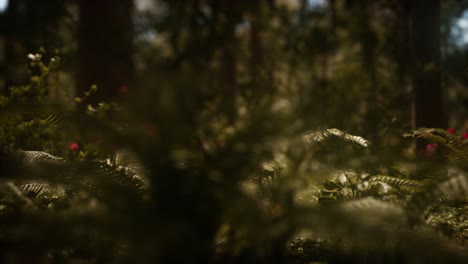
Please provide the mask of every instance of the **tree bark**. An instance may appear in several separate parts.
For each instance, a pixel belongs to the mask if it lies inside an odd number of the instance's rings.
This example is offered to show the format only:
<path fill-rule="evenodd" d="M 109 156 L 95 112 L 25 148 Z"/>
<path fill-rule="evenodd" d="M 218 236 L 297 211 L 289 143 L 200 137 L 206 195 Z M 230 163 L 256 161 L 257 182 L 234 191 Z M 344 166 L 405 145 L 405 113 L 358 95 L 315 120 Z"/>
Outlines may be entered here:
<path fill-rule="evenodd" d="M 441 85 L 440 56 L 440 1 L 436 0 L 418 1 L 414 0 L 409 2 L 410 26 L 410 34 L 411 50 L 413 62 L 412 82 L 413 86 L 412 121 L 413 128 L 424 127 L 440 127 L 445 128 L 447 123 L 443 100 L 443 91 Z"/>
<path fill-rule="evenodd" d="M 379 111 L 378 92 L 379 88 L 377 83 L 376 60 L 377 38 L 371 26 L 371 22 L 372 2 L 367 0 L 356 1 L 354 8 L 357 15 L 357 27 L 358 25 L 357 34 L 358 34 L 361 47 L 361 64 L 366 73 L 367 83 L 367 90 L 364 98 L 365 110 L 364 114 L 365 120 L 363 124 L 363 129 L 364 135 L 368 138 L 375 144 L 379 139 L 377 131 L 379 120 L 381 117 L 381 112 Z"/>
<path fill-rule="evenodd" d="M 132 45 L 133 37 L 132 20 L 133 0 L 78 0 L 79 10 L 78 51 L 78 65 L 76 79 L 76 86 L 77 96 L 82 96 L 86 90 L 87 92 L 92 84 L 96 84 L 98 88 L 98 93 L 87 99 L 87 103 L 95 104 L 103 100 L 107 101 L 117 99 L 125 95 L 132 80 L 133 65 L 132 60 Z"/>
<path fill-rule="evenodd" d="M 7 89 L 7 60 L 6 56 L 7 52 L 7 43 L 8 39 L 5 30 L 6 19 L 0 13 L 0 94 L 5 94 Z"/>

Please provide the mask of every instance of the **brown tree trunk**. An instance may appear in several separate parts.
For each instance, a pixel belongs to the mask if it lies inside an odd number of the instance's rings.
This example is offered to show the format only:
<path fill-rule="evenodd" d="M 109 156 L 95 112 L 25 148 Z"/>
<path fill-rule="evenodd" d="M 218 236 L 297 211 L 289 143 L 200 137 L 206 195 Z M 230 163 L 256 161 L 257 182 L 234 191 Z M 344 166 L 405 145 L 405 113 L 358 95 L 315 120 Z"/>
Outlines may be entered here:
<path fill-rule="evenodd" d="M 366 0 L 361 0 L 359 1 L 349 1 L 353 8 L 353 12 L 357 17 L 356 34 L 358 35 L 361 48 L 361 68 L 365 71 L 367 80 L 366 81 L 367 90 L 363 98 L 364 110 L 363 114 L 365 119 L 362 125 L 364 134 L 368 138 L 375 144 L 379 139 L 377 132 L 379 120 L 381 117 L 381 113 L 378 108 L 378 88 L 376 66 L 377 38 L 375 33 L 371 26 L 372 1 Z"/>
<path fill-rule="evenodd" d="M 98 87 L 98 92 L 89 99 L 88 103 L 95 104 L 103 100 L 107 101 L 116 99 L 124 95 L 127 91 L 132 79 L 133 64 L 132 61 L 132 42 L 133 38 L 132 21 L 133 0 L 78 0 L 79 12 L 78 47 L 78 64 L 76 80 L 76 86 L 77 96 L 81 96 L 95 83 Z"/>
<path fill-rule="evenodd" d="M 220 1 L 222 13 L 226 18 L 224 25 L 222 55 L 221 54 L 222 65 L 221 71 L 224 87 L 222 104 L 225 112 L 230 123 L 234 122 L 237 114 L 236 101 L 236 97 L 238 96 L 237 83 L 237 65 L 236 50 L 239 44 L 236 39 L 235 32 L 235 27 L 238 22 L 238 6 L 233 1 Z M 217 20 L 221 22 L 221 17 Z"/>
<path fill-rule="evenodd" d="M 440 57 L 440 2 L 436 0 L 418 1 L 414 0 L 409 2 L 410 26 L 410 37 L 412 58 L 414 65 L 412 76 L 413 88 L 412 122 L 413 128 L 424 127 L 440 127 L 445 128 L 447 123 L 443 100 L 443 94 L 441 84 Z"/>
<path fill-rule="evenodd" d="M 7 37 L 5 33 L 4 26 L 0 26 L 0 95 L 2 94 L 6 94 L 7 76 L 7 60 L 6 56 L 7 52 Z M 5 18 L 0 15 L 0 25 L 5 25 Z"/>
<path fill-rule="evenodd" d="M 253 14 L 250 21 L 249 47 L 250 51 L 249 67 L 251 82 L 253 88 L 252 93 L 252 98 L 260 98 L 271 93 L 273 90 L 273 76 L 274 60 L 272 60 L 271 49 L 271 43 L 266 43 L 262 33 L 268 31 L 265 21 L 268 19 L 268 14 L 269 10 L 274 8 L 274 1 L 271 1 L 267 4 L 257 1 L 252 4 Z M 258 102 L 258 100 L 253 100 L 255 106 Z"/>

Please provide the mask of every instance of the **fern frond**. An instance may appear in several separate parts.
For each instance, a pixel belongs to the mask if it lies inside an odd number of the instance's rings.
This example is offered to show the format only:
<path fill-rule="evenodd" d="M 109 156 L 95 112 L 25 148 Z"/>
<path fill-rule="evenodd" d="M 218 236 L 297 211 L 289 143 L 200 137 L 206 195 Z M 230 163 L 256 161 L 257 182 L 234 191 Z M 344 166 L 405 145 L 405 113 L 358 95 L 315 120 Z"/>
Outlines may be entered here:
<path fill-rule="evenodd" d="M 10 181 L 5 184 L 9 187 L 9 188 L 19 200 L 21 200 L 28 206 L 34 207 L 34 203 L 31 201 L 32 200 L 23 194 L 23 192 L 12 182 Z"/>
<path fill-rule="evenodd" d="M 319 236 L 326 239 L 331 237 L 334 242 L 330 245 L 330 249 L 337 249 L 332 254 L 338 257 L 344 253 L 347 258 L 339 259 L 338 263 L 347 263 L 352 259 L 352 255 L 360 257 L 358 262 L 375 263 L 385 263 L 389 262 L 385 257 L 390 252 L 397 254 L 410 262 L 425 263 L 430 261 L 440 263 L 466 263 L 467 256 L 464 249 L 459 248 L 456 244 L 428 229 L 408 229 L 407 215 L 403 207 L 371 197 L 367 197 L 355 200 L 340 202 L 333 202 L 322 208 L 307 218 L 310 232 L 315 236 Z M 317 238 L 305 238 L 313 243 Z M 377 237 L 379 242 L 375 243 Z"/>
<path fill-rule="evenodd" d="M 56 199 L 64 196 L 66 191 L 62 188 L 58 186 L 53 186 L 47 183 L 33 182 L 32 183 L 28 183 L 19 185 L 19 187 L 22 191 L 24 193 L 37 199 L 45 199 L 47 200 L 52 199 Z"/>
<path fill-rule="evenodd" d="M 458 166 L 464 168 L 468 168 L 468 150 L 465 145 L 461 145 L 461 147 L 459 144 L 455 146 L 451 145 L 447 145 L 446 147 L 450 150 L 448 157 L 450 161 L 454 166 Z"/>
<path fill-rule="evenodd" d="M 311 132 L 306 134 L 301 137 L 302 142 L 311 144 L 312 143 L 316 143 L 324 141 L 325 139 L 329 137 L 334 136 L 341 138 L 346 141 L 354 143 L 364 147 L 368 147 L 370 146 L 370 142 L 363 138 L 359 136 L 357 136 L 347 133 L 335 128 L 330 128 L 332 129 L 328 129 L 316 132 Z"/>
<path fill-rule="evenodd" d="M 457 136 L 449 133 L 445 130 L 440 128 L 430 128 L 422 127 L 407 133 L 403 134 L 404 137 L 413 137 L 418 138 L 433 139 L 434 141 L 435 142 L 439 142 L 443 144 L 444 140 L 451 139 L 456 139 L 459 137 Z"/>
<path fill-rule="evenodd" d="M 35 162 L 53 162 L 64 163 L 65 161 L 63 158 L 55 156 L 45 152 L 41 151 L 27 151 L 22 150 L 18 151 L 23 157 L 25 161 L 34 163 Z"/>
<path fill-rule="evenodd" d="M 404 135 L 404 136 L 409 137 L 422 138 L 434 143 L 437 143 L 439 147 L 444 148 L 444 154 L 452 165 L 462 168 L 468 168 L 468 145 L 461 137 L 451 134 L 444 130 L 439 128 L 420 128 L 413 131 Z"/>
<path fill-rule="evenodd" d="M 362 220 L 366 221 L 366 224 L 369 224 L 369 221 L 384 223 L 393 223 L 400 222 L 400 224 L 406 223 L 404 212 L 401 208 L 396 205 L 392 203 L 383 201 L 372 197 L 367 197 L 359 199 L 348 201 L 342 204 L 341 209 L 344 212 L 354 215 Z"/>
<path fill-rule="evenodd" d="M 445 181 L 437 185 L 437 189 L 436 187 L 435 190 L 439 196 L 445 197 L 446 199 L 450 199 L 450 200 L 463 198 L 468 195 L 468 178 L 466 174 L 460 174 L 457 176 L 452 177 Z"/>
<path fill-rule="evenodd" d="M 52 114 L 47 115 L 47 117 L 43 119 L 45 121 L 46 125 L 50 125 L 50 126 L 59 124 L 60 123 L 64 120 L 64 116 L 65 115 L 61 114 L 54 113 Z"/>
<path fill-rule="evenodd" d="M 378 175 L 380 176 L 375 176 L 370 178 L 369 182 L 382 182 L 387 184 L 393 187 L 394 188 L 396 188 L 405 193 L 415 193 L 421 190 L 421 188 L 425 183 L 426 182 L 416 180 L 404 179 L 390 176 Z"/>
<path fill-rule="evenodd" d="M 424 191 L 418 193 L 414 195 L 408 204 L 408 208 L 411 210 L 415 210 L 420 212 L 424 210 L 429 206 L 433 204 L 438 201 L 444 200 L 465 199 L 468 195 L 468 175 L 465 173 L 457 169 L 450 169 L 448 175 L 449 173 L 449 178 L 445 180 L 430 185 L 424 188 Z"/>
<path fill-rule="evenodd" d="M 21 191 L 27 194 L 32 194 L 35 196 L 40 196 L 51 191 L 51 187 L 49 184 L 45 183 L 27 183 L 25 184 L 20 185 L 20 189 L 23 190 Z"/>

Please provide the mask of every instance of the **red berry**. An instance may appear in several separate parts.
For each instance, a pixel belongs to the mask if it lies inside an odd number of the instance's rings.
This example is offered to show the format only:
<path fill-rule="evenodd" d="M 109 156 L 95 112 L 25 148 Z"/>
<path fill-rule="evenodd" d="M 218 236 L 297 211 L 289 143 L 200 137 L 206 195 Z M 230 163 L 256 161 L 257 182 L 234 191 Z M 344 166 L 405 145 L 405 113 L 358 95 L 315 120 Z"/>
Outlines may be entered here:
<path fill-rule="evenodd" d="M 468 132 L 465 132 L 463 135 L 463 139 L 468 139 Z"/>
<path fill-rule="evenodd" d="M 449 134 L 455 135 L 456 133 L 454 129 L 452 128 L 448 128 L 447 131 Z"/>
<path fill-rule="evenodd" d="M 72 142 L 69 147 L 70 150 L 74 152 L 76 152 L 80 150 L 80 148 L 77 142 Z"/>

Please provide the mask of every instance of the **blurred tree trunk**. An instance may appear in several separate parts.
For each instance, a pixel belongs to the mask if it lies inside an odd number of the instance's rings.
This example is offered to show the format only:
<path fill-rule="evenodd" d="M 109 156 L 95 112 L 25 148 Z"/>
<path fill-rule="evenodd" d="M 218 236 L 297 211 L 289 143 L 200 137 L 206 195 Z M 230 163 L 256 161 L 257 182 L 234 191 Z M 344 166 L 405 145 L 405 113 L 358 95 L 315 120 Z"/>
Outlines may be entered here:
<path fill-rule="evenodd" d="M 6 32 L 6 19 L 1 13 L 0 16 L 0 94 L 4 94 L 6 93 L 7 75 L 7 58 L 6 56 L 8 43 L 7 45 L 8 38 Z"/>
<path fill-rule="evenodd" d="M 437 0 L 428 0 L 426 1 L 409 1 L 409 12 L 411 52 L 414 65 L 412 74 L 413 90 L 412 121 L 413 128 L 422 127 L 440 127 L 445 128 L 447 125 L 443 101 L 443 94 L 441 84 L 440 57 L 440 2 Z M 421 148 L 421 142 L 417 145 Z"/>
<path fill-rule="evenodd" d="M 365 117 L 363 128 L 365 136 L 375 143 L 379 139 L 377 132 L 379 120 L 381 114 L 378 110 L 378 85 L 376 81 L 376 58 L 377 38 L 375 33 L 371 27 L 371 23 L 372 1 L 367 0 L 356 1 L 354 8 L 357 15 L 357 28 L 361 50 L 361 64 L 366 73 L 368 90 L 364 99 L 365 109 L 364 115 Z"/>
<path fill-rule="evenodd" d="M 133 70 L 132 55 L 133 29 L 132 20 L 133 0 L 78 0 L 79 14 L 78 45 L 78 64 L 76 80 L 76 88 L 77 96 L 81 96 L 95 83 L 98 87 L 97 95 L 94 95 L 86 102 L 95 104 L 103 100 L 111 100 L 116 99 L 124 95 L 132 81 Z"/>
<path fill-rule="evenodd" d="M 271 43 L 265 42 L 265 33 L 268 29 L 268 12 L 274 8 L 274 1 L 268 1 L 266 4 L 261 1 L 252 1 L 252 15 L 249 20 L 250 24 L 249 41 L 249 50 L 250 54 L 248 64 L 252 90 L 252 100 L 254 108 L 261 97 L 268 95 L 273 90 L 273 75 L 274 61 L 271 54 Z"/>
<path fill-rule="evenodd" d="M 218 34 L 222 40 L 221 55 L 221 66 L 220 73 L 224 87 L 223 95 L 221 103 L 224 112 L 225 112 L 230 123 L 233 123 L 236 117 L 236 99 L 238 95 L 237 74 L 237 63 L 236 50 L 239 46 L 235 34 L 235 30 L 236 24 L 238 24 L 241 18 L 239 5 L 232 1 L 225 0 L 223 1 L 214 1 L 212 4 L 212 8 L 213 12 L 216 16 L 216 20 L 215 24 L 222 29 Z"/>

